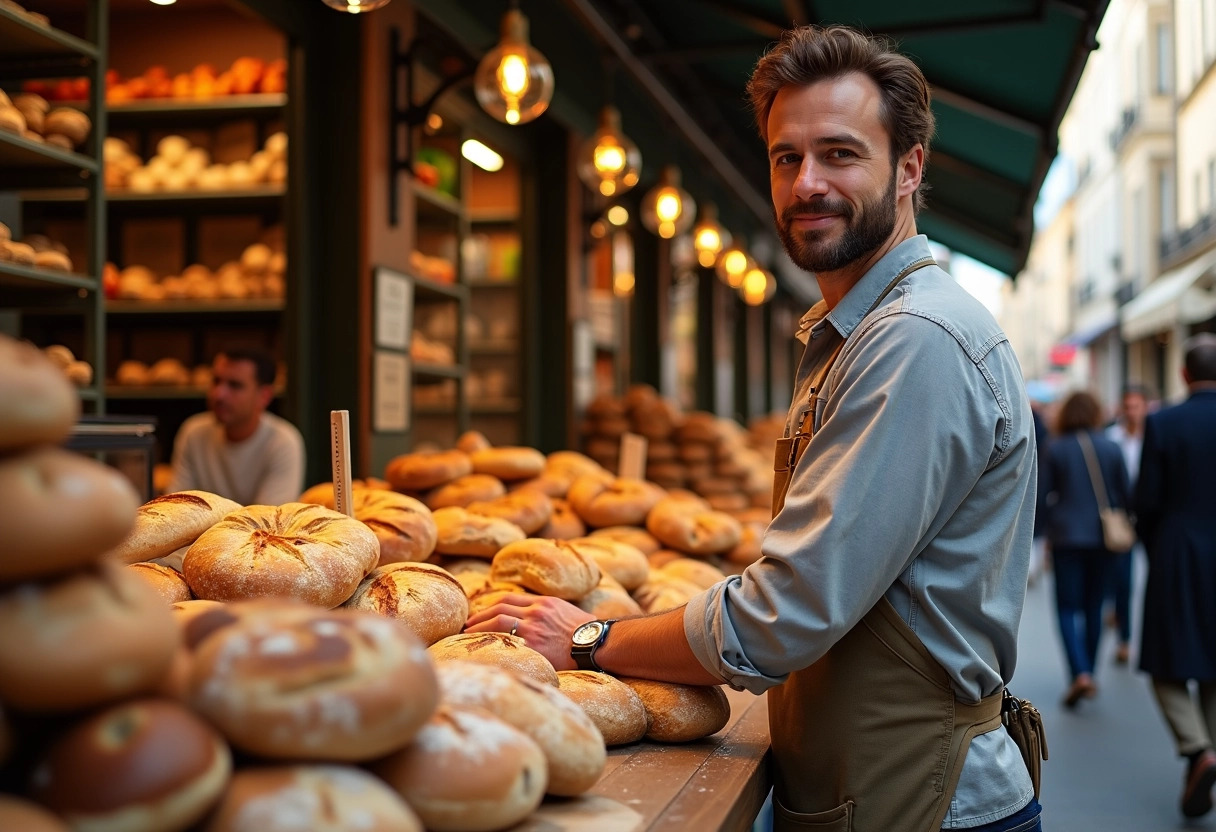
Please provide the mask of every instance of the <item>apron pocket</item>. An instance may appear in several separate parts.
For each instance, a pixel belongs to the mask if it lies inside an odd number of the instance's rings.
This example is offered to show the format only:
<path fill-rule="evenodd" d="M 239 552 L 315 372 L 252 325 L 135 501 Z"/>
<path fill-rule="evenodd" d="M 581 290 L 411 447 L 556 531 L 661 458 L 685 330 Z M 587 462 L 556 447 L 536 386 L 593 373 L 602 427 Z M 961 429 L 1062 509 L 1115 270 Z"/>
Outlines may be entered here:
<path fill-rule="evenodd" d="M 853 801 L 849 801 L 835 808 L 826 811 L 807 814 L 792 811 L 781 804 L 780 800 L 774 796 L 775 826 L 776 832 L 793 832 L 797 830 L 813 830 L 817 832 L 852 832 Z"/>

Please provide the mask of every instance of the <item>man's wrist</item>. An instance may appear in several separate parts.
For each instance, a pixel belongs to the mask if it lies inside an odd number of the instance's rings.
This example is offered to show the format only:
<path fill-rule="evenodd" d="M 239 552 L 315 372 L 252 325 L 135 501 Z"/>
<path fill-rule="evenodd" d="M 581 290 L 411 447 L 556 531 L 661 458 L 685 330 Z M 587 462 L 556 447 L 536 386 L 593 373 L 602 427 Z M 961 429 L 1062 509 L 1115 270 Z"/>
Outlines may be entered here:
<path fill-rule="evenodd" d="M 597 652 L 604 644 L 612 627 L 616 620 L 594 620 L 581 625 L 575 629 L 571 636 L 570 657 L 578 669 L 591 670 L 598 672 L 603 672 L 595 657 Z"/>

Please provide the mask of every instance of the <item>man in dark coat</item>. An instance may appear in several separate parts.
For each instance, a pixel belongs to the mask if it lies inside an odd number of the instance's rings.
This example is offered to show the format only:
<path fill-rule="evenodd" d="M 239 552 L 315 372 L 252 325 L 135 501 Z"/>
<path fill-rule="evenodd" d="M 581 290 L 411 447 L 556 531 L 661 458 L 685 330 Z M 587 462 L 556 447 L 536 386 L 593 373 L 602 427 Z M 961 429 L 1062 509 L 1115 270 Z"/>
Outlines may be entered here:
<path fill-rule="evenodd" d="M 1151 675 L 1154 693 L 1181 755 L 1189 759 L 1180 809 L 1186 817 L 1198 817 L 1212 810 L 1212 789 L 1216 782 L 1216 759 L 1212 739 L 1216 734 L 1216 520 L 1212 519 L 1216 508 L 1216 335 L 1204 334 L 1187 341 L 1183 376 L 1191 392 L 1186 402 L 1148 416 L 1136 492 L 1137 526 L 1148 556 L 1149 572 L 1145 596 L 1140 668 Z M 1188 680 L 1197 681 L 1198 702 L 1192 697 Z"/>

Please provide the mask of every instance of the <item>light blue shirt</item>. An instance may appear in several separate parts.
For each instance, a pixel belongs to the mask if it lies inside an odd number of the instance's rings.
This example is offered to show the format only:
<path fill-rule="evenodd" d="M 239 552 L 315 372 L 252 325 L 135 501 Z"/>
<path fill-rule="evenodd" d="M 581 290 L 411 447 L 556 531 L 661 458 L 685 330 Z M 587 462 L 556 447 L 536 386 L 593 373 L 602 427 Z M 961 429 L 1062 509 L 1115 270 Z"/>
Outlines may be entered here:
<path fill-rule="evenodd" d="M 821 423 L 793 474 L 784 509 L 772 520 L 763 540 L 763 559 L 688 603 L 683 622 L 691 647 L 704 668 L 734 687 L 760 693 L 818 660 L 885 595 L 952 679 L 957 697 L 973 703 L 1000 690 L 1013 674 L 1031 550 L 1036 486 L 1036 458 L 1033 422 L 1018 363 L 1008 340 L 988 311 L 935 264 L 918 270 L 901 282 L 870 315 L 866 312 L 901 269 L 931 254 L 925 237 L 904 241 L 876 264 L 831 311 L 821 302 L 802 319 L 799 338 L 808 344 L 799 367 L 790 420 L 798 419 L 812 383 L 842 338 L 848 341 L 824 384 Z M 1003 727 L 973 740 L 943 828 L 976 827 L 1014 814 L 1032 798 L 1032 783 L 1015 745 Z"/>

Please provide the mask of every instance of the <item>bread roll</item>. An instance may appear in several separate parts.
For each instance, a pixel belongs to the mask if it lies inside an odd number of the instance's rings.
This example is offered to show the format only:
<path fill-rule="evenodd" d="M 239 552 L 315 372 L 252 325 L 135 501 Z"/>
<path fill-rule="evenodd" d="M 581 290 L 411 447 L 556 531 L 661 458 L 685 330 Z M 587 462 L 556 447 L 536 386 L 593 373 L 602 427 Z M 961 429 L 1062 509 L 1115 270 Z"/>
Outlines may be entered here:
<path fill-rule="evenodd" d="M 437 704 L 437 688 L 431 663 L 417 637 L 404 625 L 378 615 L 344 610 L 326 611 L 286 601 L 257 603 L 244 612 L 239 604 L 234 611 L 239 620 L 210 634 L 197 649 L 189 696 L 192 706 L 217 726 L 234 746 L 264 757 L 298 759 L 366 760 L 389 753 L 408 743 Z"/>
<path fill-rule="evenodd" d="M 727 552 L 741 541 L 742 529 L 738 521 L 728 514 L 717 511 L 704 511 L 690 501 L 668 498 L 656 504 L 646 521 L 647 530 L 668 547 L 691 554 L 706 556 Z"/>
<path fill-rule="evenodd" d="M 63 135 L 69 138 L 74 146 L 81 146 L 88 137 L 91 129 L 91 122 L 88 116 L 79 110 L 61 107 L 49 111 L 44 117 L 44 128 L 45 134 L 56 134 Z"/>
<path fill-rule="evenodd" d="M 150 587 L 168 604 L 189 601 L 192 597 L 189 587 L 182 575 L 175 570 L 163 565 L 152 563 L 135 563 L 125 568 L 136 575 Z"/>
<path fill-rule="evenodd" d="M 579 608 L 594 615 L 598 619 L 616 619 L 642 615 L 644 611 L 625 589 L 607 573 L 603 573 L 599 583 L 592 591 L 575 603 Z"/>
<path fill-rule="evenodd" d="M 457 440 L 455 445 L 456 449 L 467 454 L 472 454 L 478 451 L 489 449 L 492 445 L 485 435 L 478 431 L 470 430 L 462 434 Z"/>
<path fill-rule="evenodd" d="M 92 706 L 150 690 L 167 672 L 180 638 L 168 606 L 152 589 L 120 565 L 105 561 L 58 580 L 44 583 L 15 585 L 0 594 L 0 700 L 12 706 L 33 711 L 61 711 Z"/>
<path fill-rule="evenodd" d="M 370 832 L 423 832 L 421 821 L 399 795 L 380 779 L 356 767 L 335 765 L 298 765 L 249 768 L 235 773 L 218 807 L 205 827 L 205 832 L 348 832 L 355 830 Z"/>
<path fill-rule="evenodd" d="M 462 585 L 466 585 L 466 593 L 469 599 L 470 616 L 491 607 L 503 600 L 506 596 L 513 595 L 536 597 L 540 596 L 514 583 L 492 580 L 491 576 L 487 574 L 484 581 L 479 585 L 471 581 L 462 581 Z"/>
<path fill-rule="evenodd" d="M 418 500 L 393 491 L 362 488 L 354 491 L 352 497 L 354 516 L 374 533 L 380 544 L 379 564 L 425 561 L 434 551 L 437 539 L 437 528 L 430 510 Z"/>
<path fill-rule="evenodd" d="M 200 491 L 181 491 L 155 498 L 138 509 L 134 528 L 124 540 L 105 554 L 109 557 L 124 563 L 132 563 L 157 559 L 194 542 L 199 536 L 221 520 L 226 515 L 241 508 L 238 503 L 208 492 Z"/>
<path fill-rule="evenodd" d="M 610 526 L 643 526 L 651 509 L 664 497 L 664 492 L 656 486 L 645 481 L 622 478 L 609 479 L 596 476 L 580 476 L 571 486 L 567 499 L 588 525 L 595 528 Z"/>
<path fill-rule="evenodd" d="M 546 457 L 534 448 L 500 446 L 483 449 L 470 454 L 474 472 L 493 476 L 505 481 L 512 481 L 536 477 L 545 469 Z"/>
<path fill-rule="evenodd" d="M 433 515 L 437 526 L 437 537 L 436 552 L 447 555 L 464 555 L 491 558 L 501 549 L 510 543 L 523 540 L 526 536 L 521 528 L 504 519 L 471 514 L 461 507 L 447 507 L 435 511 Z"/>
<path fill-rule="evenodd" d="M 630 544 L 606 537 L 586 537 L 566 541 L 572 546 L 595 561 L 601 572 L 607 573 L 627 591 L 635 589 L 645 583 L 649 575 L 650 567 L 646 557 L 641 550 Z"/>
<path fill-rule="evenodd" d="M 127 479 L 115 470 L 80 455 L 56 448 L 44 447 L 17 456 L 0 457 L 0 492 L 5 500 L 0 519 L 0 581 L 24 580 L 58 574 L 90 564 L 108 547 L 122 540 L 131 528 L 139 500 Z"/>
<path fill-rule="evenodd" d="M 580 476 L 606 473 L 600 465 L 589 457 L 579 452 L 566 450 L 552 452 L 546 458 L 545 471 L 563 474 L 572 480 Z"/>
<path fill-rule="evenodd" d="M 542 654 L 527 647 L 524 639 L 504 633 L 487 632 L 483 633 L 465 633 L 446 638 L 429 647 L 428 651 L 436 663 L 457 660 L 465 660 L 501 668 L 522 676 L 556 687 L 558 683 L 556 670 Z"/>
<path fill-rule="evenodd" d="M 491 570 L 491 580 L 513 583 L 543 595 L 548 595 L 569 600 L 577 600 L 592 590 L 599 581 L 600 569 L 590 554 L 565 541 L 529 539 L 506 545 L 494 557 Z"/>
<path fill-rule="evenodd" d="M 760 559 L 762 552 L 761 546 L 767 523 L 743 522 L 741 526 L 741 537 L 739 543 L 723 555 L 728 562 L 737 566 L 746 566 Z"/>
<path fill-rule="evenodd" d="M 560 691 L 584 710 L 599 730 L 606 745 L 610 747 L 637 742 L 646 735 L 648 728 L 646 711 L 641 699 L 635 691 L 622 681 L 608 674 L 585 670 L 573 670 L 558 672 Z"/>
<path fill-rule="evenodd" d="M 690 558 L 678 558 L 667 563 L 659 568 L 660 572 L 689 582 L 703 589 L 708 589 L 726 578 L 725 574 L 720 570 L 706 562 Z"/>
<path fill-rule="evenodd" d="M 650 566 L 652 570 L 659 570 L 668 563 L 689 557 L 685 554 L 672 549 L 661 549 L 647 556 Z"/>
<path fill-rule="evenodd" d="M 671 575 L 667 575 L 656 570 L 651 575 L 647 582 L 633 592 L 632 596 L 647 614 L 662 612 L 680 607 L 703 591 L 701 587 L 688 581 Z"/>
<path fill-rule="evenodd" d="M 69 827 L 59 818 L 36 804 L 5 794 L 0 794 L 0 829 L 16 832 L 70 832 Z"/>
<path fill-rule="evenodd" d="M 148 699 L 124 702 L 91 717 L 71 729 L 52 746 L 34 772 L 32 795 L 65 819 L 76 829 L 120 829 L 132 832 L 154 832 L 185 829 L 198 820 L 217 802 L 228 781 L 232 763 L 228 746 L 213 729 L 181 705 L 162 700 Z"/>
<path fill-rule="evenodd" d="M 729 700 L 719 686 L 692 686 L 624 677 L 622 681 L 637 693 L 646 709 L 648 724 L 646 738 L 655 742 L 676 743 L 693 741 L 716 733 L 726 726 L 730 716 Z"/>
<path fill-rule="evenodd" d="M 549 497 L 537 491 L 516 491 L 488 501 L 474 501 L 465 508 L 469 514 L 505 519 L 517 526 L 529 535 L 536 533 L 549 521 L 553 511 L 553 504 Z"/>
<path fill-rule="evenodd" d="M 506 489 L 501 480 L 494 476 L 483 474 L 471 474 L 458 478 L 429 492 L 424 499 L 425 504 L 432 510 L 448 507 L 466 507 L 472 502 L 491 500 L 506 494 Z"/>
<path fill-rule="evenodd" d="M 405 623 L 427 647 L 443 638 L 460 633 L 468 616 L 468 602 L 461 582 L 440 567 L 425 563 L 391 563 L 376 569 L 364 580 L 345 604 L 344 608 L 377 613 Z"/>
<path fill-rule="evenodd" d="M 418 491 L 431 489 L 474 472 L 470 456 L 459 451 L 450 451 L 418 452 L 395 457 L 386 465 L 385 478 L 394 489 L 406 491 Z"/>
<path fill-rule="evenodd" d="M 511 827 L 531 814 L 541 803 L 548 770 L 544 754 L 531 738 L 485 711 L 443 705 L 421 729 L 414 744 L 377 763 L 373 770 L 406 800 L 417 813 L 428 831 L 439 832 L 490 832 Z"/>
<path fill-rule="evenodd" d="M 0 334 L 0 452 L 8 452 L 35 444 L 58 443 L 66 437 L 79 416 L 80 408 L 79 398 L 66 378 L 44 353 L 30 344 Z"/>
<path fill-rule="evenodd" d="M 316 504 L 331 509 L 335 508 L 334 486 L 331 480 L 314 485 L 301 494 L 297 502 Z M 392 490 L 386 481 L 375 478 L 352 479 L 352 492 L 365 489 L 378 490 Z"/>
<path fill-rule="evenodd" d="M 723 437 L 723 430 L 719 424 L 720 420 L 714 414 L 706 412 L 692 412 L 686 414 L 681 422 L 675 429 L 675 436 L 679 442 L 701 442 L 715 444 Z"/>
<path fill-rule="evenodd" d="M 539 476 L 528 479 L 515 481 L 511 486 L 511 491 L 537 491 L 551 498 L 560 498 L 564 499 L 573 481 L 573 477 L 557 471 L 546 469 Z"/>
<path fill-rule="evenodd" d="M 625 543 L 641 551 L 644 555 L 648 555 L 662 548 L 662 544 L 643 528 L 632 526 L 612 526 L 596 529 L 588 535 L 593 538 L 603 537 Z"/>
<path fill-rule="evenodd" d="M 196 597 L 213 600 L 230 601 L 267 597 L 295 598 L 320 607 L 333 608 L 350 597 L 364 577 L 376 567 L 380 556 L 378 538 L 361 522 L 320 506 L 290 502 L 282 506 L 252 506 L 232 512 L 198 538 L 189 549 L 183 562 L 184 575 Z"/>
<path fill-rule="evenodd" d="M 566 500 L 554 496 L 551 500 L 553 510 L 548 522 L 540 529 L 535 532 L 535 536 L 546 539 L 569 539 L 581 537 L 586 535 L 586 527 L 582 520 L 572 508 Z"/>
<path fill-rule="evenodd" d="M 552 686 L 493 667 L 460 661 L 443 663 L 437 669 L 441 699 L 447 705 L 482 708 L 531 737 L 541 749 L 547 759 L 549 776 L 546 792 L 553 795 L 572 796 L 585 792 L 599 779 L 606 761 L 605 743 L 591 718 L 570 699 Z"/>

